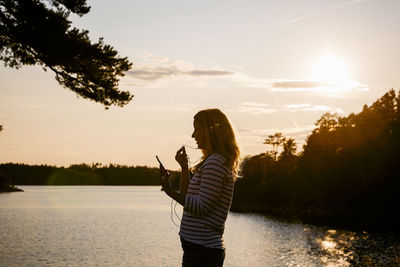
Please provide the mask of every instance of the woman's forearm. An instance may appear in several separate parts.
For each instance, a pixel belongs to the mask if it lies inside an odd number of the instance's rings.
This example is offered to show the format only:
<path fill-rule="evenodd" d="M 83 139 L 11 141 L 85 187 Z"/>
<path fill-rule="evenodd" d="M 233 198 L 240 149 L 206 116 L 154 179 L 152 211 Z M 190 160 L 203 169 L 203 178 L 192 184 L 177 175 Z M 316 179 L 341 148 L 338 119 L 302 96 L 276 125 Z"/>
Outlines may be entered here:
<path fill-rule="evenodd" d="M 189 172 L 188 167 L 184 167 L 181 172 L 180 179 L 180 190 L 179 192 L 184 195 L 186 195 L 188 189 L 189 181 Z"/>
<path fill-rule="evenodd" d="M 185 206 L 185 198 L 186 194 L 181 194 L 183 193 L 173 190 L 167 190 L 166 192 L 168 196 L 169 196 L 177 202 L 183 206 Z"/>

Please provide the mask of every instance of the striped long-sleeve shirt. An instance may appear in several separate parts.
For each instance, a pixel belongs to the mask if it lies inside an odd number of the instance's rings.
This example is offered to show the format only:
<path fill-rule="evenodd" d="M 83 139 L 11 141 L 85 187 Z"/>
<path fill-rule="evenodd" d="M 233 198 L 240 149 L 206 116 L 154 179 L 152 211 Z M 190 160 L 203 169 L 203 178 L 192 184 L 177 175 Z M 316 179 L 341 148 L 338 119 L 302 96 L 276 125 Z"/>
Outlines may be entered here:
<path fill-rule="evenodd" d="M 220 154 L 211 154 L 204 162 L 197 173 L 193 177 L 190 181 L 187 194 L 186 193 L 184 210 L 181 222 L 179 235 L 187 241 L 207 247 L 214 248 L 225 249 L 224 243 L 222 237 L 224 230 L 225 223 L 231 203 L 232 199 L 234 183 L 231 170 L 224 165 L 225 160 Z"/>

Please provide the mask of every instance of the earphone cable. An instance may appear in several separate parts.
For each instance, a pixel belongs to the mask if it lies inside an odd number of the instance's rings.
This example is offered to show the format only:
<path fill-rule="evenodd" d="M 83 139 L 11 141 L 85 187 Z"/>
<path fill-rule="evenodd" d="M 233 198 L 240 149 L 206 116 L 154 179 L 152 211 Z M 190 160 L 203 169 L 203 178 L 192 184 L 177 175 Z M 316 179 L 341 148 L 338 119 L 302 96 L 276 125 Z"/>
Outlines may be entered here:
<path fill-rule="evenodd" d="M 176 207 L 178 202 L 175 201 L 175 205 L 173 204 L 174 200 L 172 198 L 170 207 L 171 215 L 171 220 L 175 226 L 180 227 L 174 220 L 173 216 L 175 213 L 176 218 L 181 222 L 181 219 L 178 214 L 176 210 Z M 194 164 L 200 161 L 201 159 L 201 158 L 193 162 L 191 162 L 189 157 L 190 156 L 186 155 L 187 156 L 189 172 L 191 170 L 192 166 L 192 164 Z M 198 148 L 197 148 L 183 144 L 182 146 L 186 148 L 194 149 L 198 150 Z"/>
<path fill-rule="evenodd" d="M 173 218 L 173 210 L 174 209 L 175 212 L 175 208 L 173 208 L 173 202 L 175 201 L 173 200 L 171 200 L 171 204 L 170 208 L 171 214 L 170 213 L 171 217 L 171 220 L 175 226 L 179 228 L 180 226 L 176 224 Z M 176 204 L 175 205 L 176 207 Z M 178 218 L 179 220 L 179 217 Z"/>

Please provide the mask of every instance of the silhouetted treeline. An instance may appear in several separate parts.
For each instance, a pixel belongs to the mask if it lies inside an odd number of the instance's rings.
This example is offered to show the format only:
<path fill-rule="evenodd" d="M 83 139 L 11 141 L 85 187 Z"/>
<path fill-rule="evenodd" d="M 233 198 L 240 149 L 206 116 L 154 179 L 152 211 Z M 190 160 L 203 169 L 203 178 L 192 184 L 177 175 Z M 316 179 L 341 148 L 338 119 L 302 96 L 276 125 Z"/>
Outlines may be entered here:
<path fill-rule="evenodd" d="M 397 215 L 400 205 L 400 93 L 390 90 L 370 106 L 365 105 L 360 113 L 342 117 L 335 114 L 326 113 L 316 123 L 316 127 L 308 137 L 301 153 L 296 154 L 296 146 L 292 138 L 287 139 L 279 133 L 269 136 L 264 142 L 273 146 L 273 150 L 262 154 L 245 158 L 241 166 L 242 178 L 236 182 L 232 207 L 233 211 L 243 211 L 260 212 L 285 218 L 315 223 L 374 228 L 389 226 L 391 230 L 400 224 Z M 278 157 L 278 148 L 281 152 Z"/>
<path fill-rule="evenodd" d="M 4 164 L 0 164 L 0 182 L 19 185 L 159 185 L 158 178 L 159 169 L 143 166 L 139 166 L 133 167 L 121 165 L 111 164 L 107 166 L 103 166 L 99 164 L 86 164 L 72 165 L 67 168 L 44 165 L 32 165 L 8 163 Z M 175 182 L 178 177 L 177 172 L 170 172 Z"/>

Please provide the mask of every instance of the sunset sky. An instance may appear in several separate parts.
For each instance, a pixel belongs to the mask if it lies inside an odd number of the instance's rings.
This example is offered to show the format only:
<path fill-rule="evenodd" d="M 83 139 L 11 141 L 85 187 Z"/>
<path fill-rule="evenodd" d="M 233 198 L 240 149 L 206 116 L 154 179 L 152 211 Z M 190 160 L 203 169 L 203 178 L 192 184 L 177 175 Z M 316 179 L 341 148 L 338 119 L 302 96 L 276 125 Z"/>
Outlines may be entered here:
<path fill-rule="evenodd" d="M 262 142 L 268 135 L 280 131 L 286 136 L 295 138 L 300 149 L 320 116 L 329 111 L 345 116 L 352 112 L 360 112 L 364 104 L 370 104 L 391 88 L 400 89 L 400 0 L 350 0 L 202 1 L 113 1 L 87 1 L 92 10 L 83 17 L 71 16 L 73 26 L 89 30 L 91 39 L 96 42 L 101 37 L 134 63 L 133 67 L 120 82 L 120 88 L 134 93 L 133 101 L 123 108 L 113 107 L 107 110 L 100 104 L 77 97 L 73 92 L 60 86 L 51 71 L 44 72 L 40 66 L 24 67 L 18 70 L 0 66 L 0 124 L 5 128 L 0 134 L 0 163 L 7 162 L 64 166 L 75 163 L 90 163 L 94 162 L 157 166 L 155 155 L 159 155 L 169 169 L 179 169 L 174 160 L 175 152 L 184 144 L 194 147 L 196 143 L 191 139 L 193 116 L 199 110 L 205 108 L 219 108 L 227 114 L 237 131 L 239 144 L 244 155 L 256 155 L 268 149 Z M 200 158 L 199 150 L 187 149 L 193 163 Z"/>

